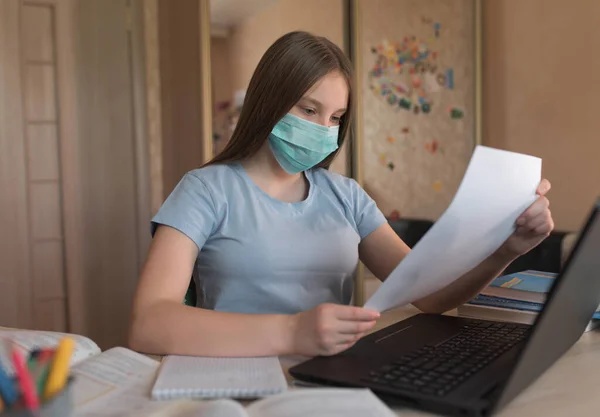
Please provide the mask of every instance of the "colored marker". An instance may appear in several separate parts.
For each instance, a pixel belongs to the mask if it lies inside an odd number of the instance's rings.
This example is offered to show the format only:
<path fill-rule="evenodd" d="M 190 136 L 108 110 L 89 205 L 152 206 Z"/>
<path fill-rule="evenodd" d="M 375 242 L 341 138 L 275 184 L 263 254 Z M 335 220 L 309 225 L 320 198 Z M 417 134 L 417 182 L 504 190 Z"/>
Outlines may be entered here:
<path fill-rule="evenodd" d="M 39 355 L 36 368 L 32 375 L 34 380 L 37 387 L 38 396 L 42 397 L 44 392 L 44 388 L 46 384 L 53 352 L 51 349 L 45 349 Z"/>
<path fill-rule="evenodd" d="M 13 364 L 18 383 L 20 387 L 23 400 L 26 407 L 33 410 L 37 409 L 39 405 L 39 401 L 37 395 L 33 381 L 27 369 L 23 355 L 19 352 L 17 348 L 13 348 L 12 355 Z"/>
<path fill-rule="evenodd" d="M 11 379 L 0 365 L 0 396 L 2 399 L 6 408 L 12 407 L 18 399 L 18 394 L 16 390 L 13 381 Z"/>
<path fill-rule="evenodd" d="M 32 373 L 36 367 L 37 365 L 37 359 L 34 357 L 29 356 L 28 360 L 27 361 L 27 368 L 30 373 Z"/>
<path fill-rule="evenodd" d="M 44 399 L 47 400 L 53 397 L 63 389 L 66 383 L 67 379 L 70 361 L 75 345 L 74 339 L 65 336 L 59 343 L 50 367 L 50 371 L 48 376 L 44 391 Z"/>

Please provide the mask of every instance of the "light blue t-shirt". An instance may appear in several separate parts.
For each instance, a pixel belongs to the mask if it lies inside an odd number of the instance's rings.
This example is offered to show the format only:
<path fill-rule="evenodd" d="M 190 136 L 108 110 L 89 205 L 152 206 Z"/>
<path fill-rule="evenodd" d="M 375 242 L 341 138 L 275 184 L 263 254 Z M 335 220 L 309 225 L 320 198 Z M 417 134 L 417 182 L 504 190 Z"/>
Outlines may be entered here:
<path fill-rule="evenodd" d="M 304 172 L 309 184 L 308 197 L 299 203 L 286 203 L 273 198 L 260 189 L 250 178 L 240 163 L 209 166 L 188 172 L 172 192 L 152 221 L 152 234 L 159 223 L 177 229 L 194 241 L 200 250 L 196 263 L 197 306 L 220 311 L 251 313 L 295 313 L 307 310 L 325 302 L 349 304 L 352 295 L 354 274 L 358 261 L 358 245 L 361 240 L 387 221 L 374 202 L 354 180 L 320 168 Z"/>

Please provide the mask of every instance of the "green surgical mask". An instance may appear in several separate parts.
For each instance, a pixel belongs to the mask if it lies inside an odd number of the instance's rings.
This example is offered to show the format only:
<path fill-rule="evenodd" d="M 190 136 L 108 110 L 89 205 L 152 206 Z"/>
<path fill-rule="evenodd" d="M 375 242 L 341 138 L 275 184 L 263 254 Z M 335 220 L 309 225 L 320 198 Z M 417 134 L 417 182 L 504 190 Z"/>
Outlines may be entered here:
<path fill-rule="evenodd" d="M 316 166 L 338 148 L 338 142 L 339 126 L 328 127 L 313 123 L 288 113 L 276 124 L 269 136 L 269 145 L 276 159 L 282 168 L 289 174 L 296 174 Z"/>

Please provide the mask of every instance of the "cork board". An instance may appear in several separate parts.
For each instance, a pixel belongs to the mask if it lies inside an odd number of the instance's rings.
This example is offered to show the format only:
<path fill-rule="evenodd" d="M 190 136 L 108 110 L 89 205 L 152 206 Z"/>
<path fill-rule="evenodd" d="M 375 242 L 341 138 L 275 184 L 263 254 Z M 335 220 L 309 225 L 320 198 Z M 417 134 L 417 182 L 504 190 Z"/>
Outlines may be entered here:
<path fill-rule="evenodd" d="M 473 0 L 370 0 L 360 2 L 359 33 L 359 74 L 362 86 L 362 160 L 364 186 L 386 216 L 393 218 L 397 216 L 436 220 L 449 204 L 459 185 L 475 145 L 475 5 Z"/>

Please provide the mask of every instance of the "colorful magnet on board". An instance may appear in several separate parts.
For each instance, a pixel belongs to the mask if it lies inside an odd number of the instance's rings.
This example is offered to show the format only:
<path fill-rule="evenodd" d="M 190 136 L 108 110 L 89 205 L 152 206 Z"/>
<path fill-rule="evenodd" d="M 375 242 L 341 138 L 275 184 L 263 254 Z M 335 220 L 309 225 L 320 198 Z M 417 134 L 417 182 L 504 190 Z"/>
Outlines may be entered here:
<path fill-rule="evenodd" d="M 420 107 L 417 105 L 415 105 L 413 109 L 413 110 L 415 114 L 419 114 L 420 110 Z"/>
<path fill-rule="evenodd" d="M 435 192 L 439 192 L 442 190 L 443 186 L 443 185 L 442 181 L 438 180 L 437 180 L 433 182 L 432 187 Z"/>
<path fill-rule="evenodd" d="M 404 97 L 402 97 L 399 102 L 399 106 L 403 108 L 408 110 L 411 108 L 412 104 L 412 102 L 408 99 Z"/>
<path fill-rule="evenodd" d="M 393 162 L 389 162 L 387 166 L 389 170 L 390 169 L 392 171 L 394 170 L 395 166 Z"/>
<path fill-rule="evenodd" d="M 446 70 L 446 83 L 449 89 L 454 89 L 454 73 L 452 68 Z"/>
<path fill-rule="evenodd" d="M 444 74 L 438 74 L 437 79 L 438 84 L 441 86 L 445 86 L 446 84 L 446 78 Z"/>
<path fill-rule="evenodd" d="M 431 104 L 427 103 L 423 103 L 421 107 L 422 107 L 422 109 L 423 113 L 427 114 L 430 113 L 431 109 Z"/>
<path fill-rule="evenodd" d="M 432 154 L 434 154 L 437 152 L 439 145 L 438 141 L 434 139 L 432 142 L 429 142 L 425 144 L 425 149 Z"/>
<path fill-rule="evenodd" d="M 417 89 L 421 87 L 422 83 L 422 80 L 420 76 L 416 76 L 416 75 L 411 77 L 412 86 Z"/>
<path fill-rule="evenodd" d="M 450 108 L 450 117 L 453 119 L 459 119 L 463 118 L 464 114 L 465 113 L 461 110 L 457 108 Z"/>
<path fill-rule="evenodd" d="M 387 142 L 391 144 L 393 144 L 394 143 L 396 139 L 394 137 L 390 136 L 389 135 L 386 139 Z"/>

